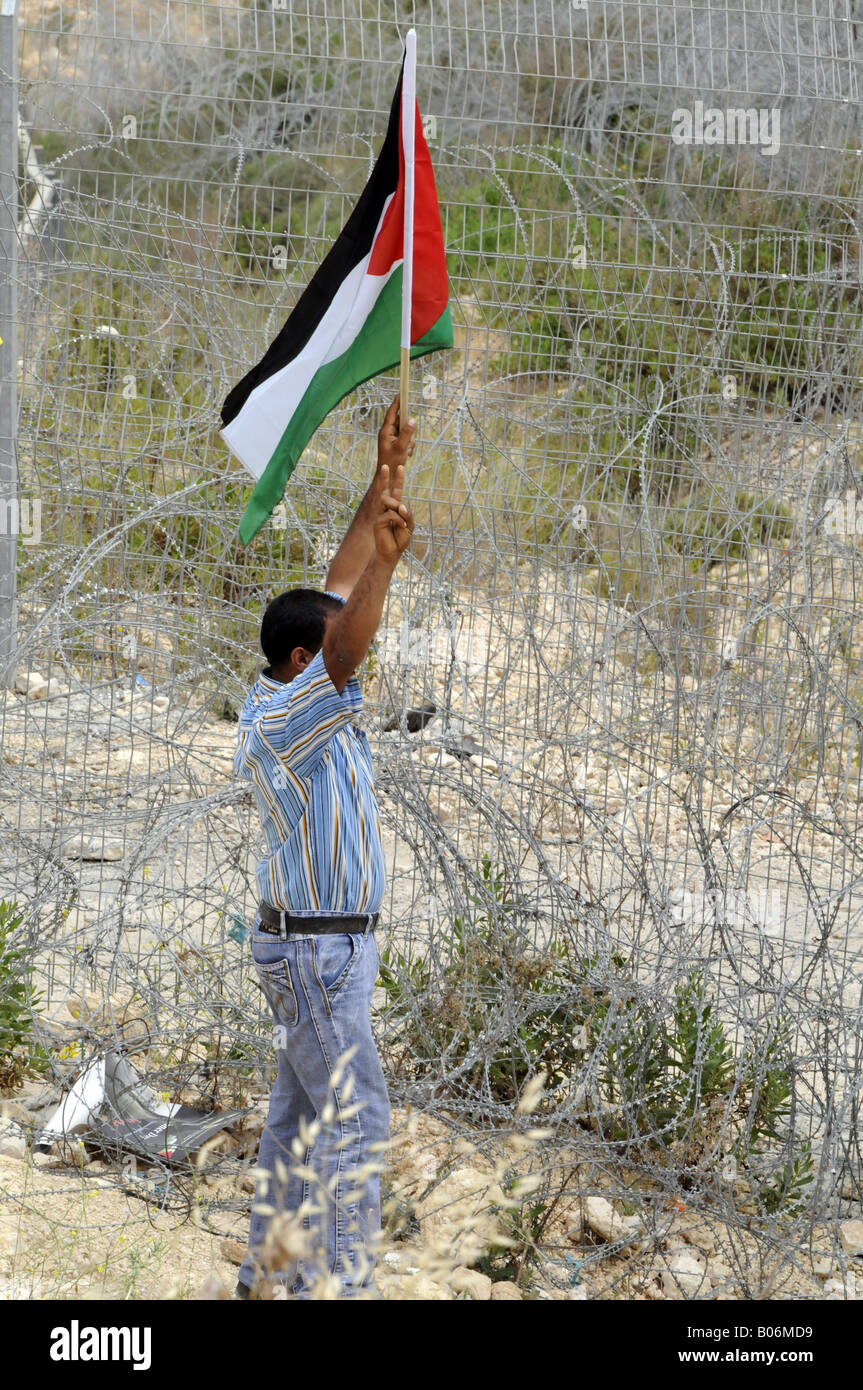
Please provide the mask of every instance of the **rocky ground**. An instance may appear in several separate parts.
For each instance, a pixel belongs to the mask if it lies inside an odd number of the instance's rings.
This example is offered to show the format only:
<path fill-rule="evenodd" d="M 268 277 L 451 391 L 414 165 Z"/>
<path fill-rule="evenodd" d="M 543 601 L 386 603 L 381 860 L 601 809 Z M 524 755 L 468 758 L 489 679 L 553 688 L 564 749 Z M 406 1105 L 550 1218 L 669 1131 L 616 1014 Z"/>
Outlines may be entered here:
<path fill-rule="evenodd" d="M 768 1256 L 755 1236 L 696 1206 L 688 1211 L 682 1202 L 650 1222 L 602 1194 L 594 1173 L 591 1196 L 578 1193 L 578 1170 L 543 1235 L 542 1248 L 531 1253 L 520 1269 L 500 1270 L 500 1247 L 507 1239 L 505 1177 L 523 1159 L 536 1142 L 522 1136 L 490 1152 L 487 1137 L 453 1136 L 452 1127 L 425 1114 L 395 1111 L 393 1148 L 385 1175 L 387 1226 L 376 1279 L 379 1293 L 388 1300 L 699 1299 L 857 1299 L 863 1297 L 863 1221 L 851 1220 L 813 1230 L 810 1245 L 792 1257 L 776 1243 Z M 229 1298 L 242 1257 L 252 1183 L 248 1171 L 220 1172 L 179 1183 L 189 1200 L 186 1213 L 160 1210 L 147 1173 L 121 1175 L 98 1157 L 76 1164 L 49 1157 L 36 1166 L 7 1119 L 0 1135 L 0 1185 L 4 1196 L 0 1226 L 0 1295 L 7 1298 L 128 1299 Z"/>

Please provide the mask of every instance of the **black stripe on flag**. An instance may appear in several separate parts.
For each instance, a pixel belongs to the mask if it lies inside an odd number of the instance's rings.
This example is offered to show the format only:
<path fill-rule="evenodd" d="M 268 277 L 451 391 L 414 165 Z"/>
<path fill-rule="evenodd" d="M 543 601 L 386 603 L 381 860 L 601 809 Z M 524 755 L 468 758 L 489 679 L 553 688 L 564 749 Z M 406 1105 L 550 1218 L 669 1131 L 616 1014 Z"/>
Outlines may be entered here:
<path fill-rule="evenodd" d="M 391 108 L 385 141 L 363 192 L 347 223 L 295 306 L 287 321 L 263 357 L 227 395 L 221 411 L 222 426 L 226 426 L 237 416 L 255 387 L 286 365 L 299 354 L 312 336 L 344 279 L 369 253 L 386 199 L 397 190 L 399 170 L 400 114 L 403 68 Z"/>

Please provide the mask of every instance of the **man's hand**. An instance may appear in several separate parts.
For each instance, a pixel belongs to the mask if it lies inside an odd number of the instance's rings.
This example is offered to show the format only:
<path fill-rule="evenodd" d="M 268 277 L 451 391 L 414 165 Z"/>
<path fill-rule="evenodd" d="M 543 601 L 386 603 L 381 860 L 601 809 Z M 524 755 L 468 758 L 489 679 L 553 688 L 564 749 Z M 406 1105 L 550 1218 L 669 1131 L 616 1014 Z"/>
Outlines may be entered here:
<path fill-rule="evenodd" d="M 378 455 L 377 476 L 379 487 L 381 471 L 386 464 L 390 477 L 394 478 L 399 464 L 403 465 L 414 452 L 415 442 L 416 419 L 410 419 L 399 431 L 398 427 L 399 419 L 400 397 L 398 394 L 388 409 L 378 437 Z"/>
<path fill-rule="evenodd" d="M 400 399 L 397 395 L 389 408 L 378 436 L 378 463 L 373 479 L 329 568 L 325 587 L 348 598 L 370 558 L 378 554 L 375 533 L 376 522 L 381 512 L 383 494 L 398 470 L 413 453 L 416 421 L 411 419 L 399 433 L 397 428 Z M 384 467 L 387 471 L 385 482 L 383 473 Z"/>
<path fill-rule="evenodd" d="M 389 466 L 385 463 L 380 466 L 381 511 L 375 522 L 374 531 L 376 553 L 381 559 L 389 561 L 397 560 L 409 545 L 414 528 L 414 517 L 402 500 L 405 470 L 403 463 L 397 466 L 391 490 L 389 490 L 390 473 Z"/>

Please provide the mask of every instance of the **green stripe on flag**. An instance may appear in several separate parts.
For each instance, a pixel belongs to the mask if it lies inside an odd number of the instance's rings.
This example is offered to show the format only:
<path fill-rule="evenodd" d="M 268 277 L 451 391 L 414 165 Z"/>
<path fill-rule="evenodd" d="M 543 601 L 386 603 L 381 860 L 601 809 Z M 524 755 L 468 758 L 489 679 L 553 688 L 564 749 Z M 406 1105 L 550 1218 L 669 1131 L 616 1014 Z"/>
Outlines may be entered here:
<path fill-rule="evenodd" d="M 401 322 L 402 270 L 400 265 L 384 287 L 358 335 L 344 354 L 318 370 L 300 402 L 254 490 L 239 527 L 240 540 L 247 546 L 282 500 L 287 482 L 311 437 L 331 410 L 356 387 L 375 375 L 397 366 L 400 359 L 399 343 Z M 427 333 L 411 347 L 411 358 L 416 358 L 438 349 L 453 347 L 453 334 L 450 310 L 448 305 L 442 315 Z"/>

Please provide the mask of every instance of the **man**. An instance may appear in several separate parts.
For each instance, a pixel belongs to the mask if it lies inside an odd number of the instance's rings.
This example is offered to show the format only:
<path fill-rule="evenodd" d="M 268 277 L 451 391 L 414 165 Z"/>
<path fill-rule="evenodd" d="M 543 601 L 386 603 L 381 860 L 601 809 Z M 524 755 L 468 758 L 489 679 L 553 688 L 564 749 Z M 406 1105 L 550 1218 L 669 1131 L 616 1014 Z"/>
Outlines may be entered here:
<path fill-rule="evenodd" d="M 280 595 L 266 608 L 260 643 L 269 664 L 252 689 L 241 711 L 235 770 L 251 782 L 263 819 L 269 851 L 257 870 L 261 901 L 252 932 L 252 959 L 274 1017 L 278 1067 L 258 1157 L 259 1180 L 253 1206 L 249 1243 L 236 1291 L 237 1298 L 253 1297 L 265 1274 L 282 1294 L 307 1299 L 328 1275 L 339 1297 L 373 1296 L 374 1247 L 380 1228 L 379 1164 L 389 1137 L 389 1099 L 369 1020 L 378 961 L 374 930 L 383 896 L 385 867 L 368 740 L 354 722 L 363 704 L 356 673 L 379 625 L 390 579 L 412 536 L 413 516 L 402 500 L 405 461 L 413 451 L 414 420 L 399 432 L 396 397 L 379 432 L 376 474 L 328 571 L 326 593 L 303 588 Z M 298 1213 L 305 1231 L 306 1254 L 278 1234 L 280 1213 Z"/>

